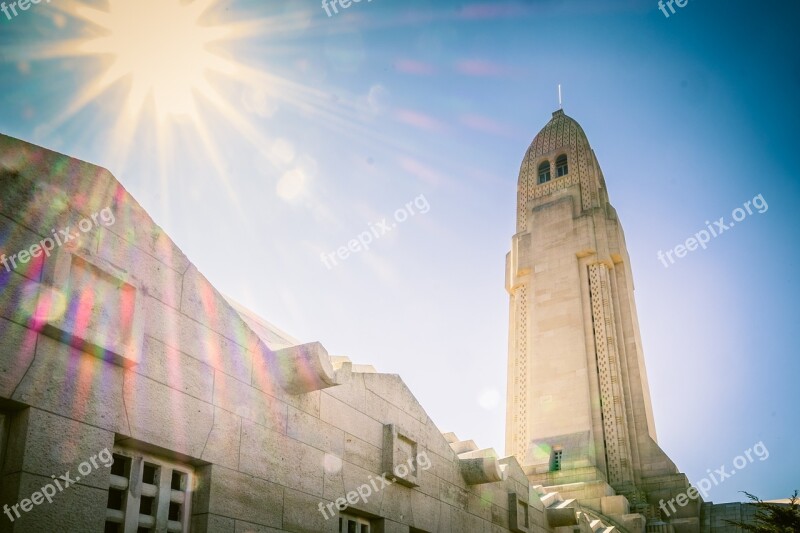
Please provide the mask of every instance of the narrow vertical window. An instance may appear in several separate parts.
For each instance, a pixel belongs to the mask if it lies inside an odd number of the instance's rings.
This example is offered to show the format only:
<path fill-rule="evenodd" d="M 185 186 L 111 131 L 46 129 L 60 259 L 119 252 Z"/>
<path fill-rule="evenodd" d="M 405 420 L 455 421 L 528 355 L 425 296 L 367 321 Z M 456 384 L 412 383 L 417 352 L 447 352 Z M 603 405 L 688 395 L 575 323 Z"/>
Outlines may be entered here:
<path fill-rule="evenodd" d="M 550 161 L 545 161 L 539 165 L 538 170 L 538 183 L 541 184 L 550 181 L 551 177 L 550 166 Z"/>
<path fill-rule="evenodd" d="M 551 471 L 560 471 L 562 464 L 562 449 L 553 449 L 551 457 Z"/>
<path fill-rule="evenodd" d="M 568 172 L 568 163 L 566 154 L 563 154 L 556 159 L 556 171 L 557 177 L 565 176 Z"/>

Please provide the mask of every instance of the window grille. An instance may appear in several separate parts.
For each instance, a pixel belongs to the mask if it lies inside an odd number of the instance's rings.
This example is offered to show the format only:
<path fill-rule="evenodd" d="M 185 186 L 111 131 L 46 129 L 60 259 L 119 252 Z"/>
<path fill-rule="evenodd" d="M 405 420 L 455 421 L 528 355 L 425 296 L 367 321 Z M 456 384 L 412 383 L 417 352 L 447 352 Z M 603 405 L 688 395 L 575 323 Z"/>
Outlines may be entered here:
<path fill-rule="evenodd" d="M 345 514 L 340 514 L 339 519 L 339 533 L 370 533 L 372 532 L 370 520 Z"/>
<path fill-rule="evenodd" d="M 191 467 L 175 463 L 130 450 L 116 449 L 113 455 L 114 462 L 111 469 L 106 515 L 105 533 L 152 533 L 166 531 L 170 533 L 189 533 L 191 493 L 194 475 Z"/>
<path fill-rule="evenodd" d="M 561 471 L 562 455 L 562 450 L 553 450 L 552 455 L 552 471 Z"/>

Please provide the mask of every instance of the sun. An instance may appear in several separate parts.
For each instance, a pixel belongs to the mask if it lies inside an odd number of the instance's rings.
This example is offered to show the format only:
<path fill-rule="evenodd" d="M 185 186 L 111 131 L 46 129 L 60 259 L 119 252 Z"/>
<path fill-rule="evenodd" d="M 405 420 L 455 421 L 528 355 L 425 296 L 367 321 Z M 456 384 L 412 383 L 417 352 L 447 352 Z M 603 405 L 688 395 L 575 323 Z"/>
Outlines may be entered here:
<path fill-rule="evenodd" d="M 83 75 L 69 92 L 69 97 L 36 133 L 43 138 L 72 123 L 91 121 L 92 128 L 81 128 L 103 145 L 107 166 L 116 169 L 129 169 L 131 158 L 139 153 L 143 139 L 153 143 L 149 155 L 157 170 L 146 178 L 160 181 L 162 188 L 171 179 L 184 179 L 170 172 L 179 151 L 194 146 L 204 164 L 210 165 L 234 202 L 239 200 L 229 172 L 229 158 L 222 132 L 232 133 L 260 154 L 274 144 L 272 134 L 280 127 L 261 108 L 298 110 L 317 119 L 322 124 L 341 132 L 366 133 L 366 126 L 352 120 L 347 106 L 329 107 L 330 91 L 315 84 L 309 85 L 265 68 L 262 56 L 254 57 L 251 51 L 261 49 L 260 42 L 288 42 L 314 27 L 310 8 L 264 10 L 268 1 L 258 9 L 231 10 L 228 0 L 65 0 L 56 8 L 73 23 L 57 38 L 27 49 L 19 61 L 63 60 Z M 301 171 L 287 172 L 278 185 L 280 196 L 289 202 L 301 197 L 307 178 Z M 269 48 L 271 63 L 280 64 L 282 52 L 293 58 L 297 50 L 290 44 Z M 354 100 L 351 107 L 361 105 Z"/>
<path fill-rule="evenodd" d="M 83 23 L 78 35 L 70 39 L 50 42 L 31 55 L 38 59 L 63 58 L 81 58 L 92 62 L 92 74 L 78 85 L 70 102 L 42 128 L 41 134 L 51 133 L 86 109 L 102 109 L 111 122 L 103 130 L 108 160 L 116 167 L 125 169 L 139 133 L 154 138 L 157 148 L 154 153 L 162 182 L 170 179 L 167 169 L 177 142 L 198 142 L 204 156 L 213 167 L 233 199 L 235 195 L 226 172 L 225 156 L 216 137 L 218 120 L 226 121 L 257 147 L 269 145 L 268 139 L 236 105 L 230 92 L 249 87 L 269 88 L 274 96 L 288 82 L 236 60 L 231 52 L 233 42 L 257 35 L 281 21 L 254 18 L 241 21 L 221 20 L 229 18 L 218 5 L 221 0 L 106 0 L 101 4 L 88 5 L 82 1 L 64 2 L 63 12 Z M 211 82 L 226 80 L 227 94 Z"/>
<path fill-rule="evenodd" d="M 83 42 L 79 48 L 81 54 L 107 56 L 112 60 L 99 83 L 105 87 L 122 80 L 129 80 L 130 86 L 126 107 L 130 113 L 138 114 L 149 97 L 152 97 L 158 118 L 164 119 L 172 115 L 196 115 L 196 98 L 198 94 L 210 92 L 206 75 L 212 71 L 220 71 L 230 74 L 235 66 L 209 50 L 209 44 L 226 38 L 226 28 L 202 25 L 200 19 L 214 0 L 198 0 L 188 3 L 177 0 L 109 0 L 107 12 L 83 5 L 78 10 L 78 16 L 92 23 L 100 29 L 101 36 Z"/>

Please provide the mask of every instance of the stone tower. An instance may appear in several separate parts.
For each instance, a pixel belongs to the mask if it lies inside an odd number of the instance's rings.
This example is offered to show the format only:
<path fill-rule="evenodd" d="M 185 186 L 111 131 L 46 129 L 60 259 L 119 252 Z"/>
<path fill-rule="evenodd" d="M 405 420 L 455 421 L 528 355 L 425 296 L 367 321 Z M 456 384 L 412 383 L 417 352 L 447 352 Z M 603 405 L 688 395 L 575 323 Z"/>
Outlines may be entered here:
<path fill-rule="evenodd" d="M 506 454 L 516 456 L 531 480 L 547 487 L 582 482 L 587 499 L 591 486 L 602 488 L 601 493 L 626 496 L 629 511 L 653 518 L 653 496 L 662 497 L 686 486 L 686 480 L 656 443 L 656 435 L 634 299 L 631 269 L 620 220 L 610 203 L 602 171 L 582 127 L 559 109 L 533 140 L 524 157 L 519 171 L 516 230 L 506 262 L 506 288 L 510 295 L 510 313 L 506 437 Z M 653 480 L 655 476 L 671 480 L 662 486 Z"/>

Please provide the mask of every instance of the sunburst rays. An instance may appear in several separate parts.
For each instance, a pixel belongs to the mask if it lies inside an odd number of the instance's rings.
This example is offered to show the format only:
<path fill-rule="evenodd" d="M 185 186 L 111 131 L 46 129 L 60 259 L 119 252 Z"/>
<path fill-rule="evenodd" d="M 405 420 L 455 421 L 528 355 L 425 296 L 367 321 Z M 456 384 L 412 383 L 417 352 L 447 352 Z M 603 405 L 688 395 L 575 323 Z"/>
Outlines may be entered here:
<path fill-rule="evenodd" d="M 80 83 L 73 95 L 38 131 L 42 136 L 54 132 L 81 113 L 103 102 L 104 108 L 118 111 L 107 115 L 111 122 L 107 127 L 108 164 L 118 169 L 126 167 L 138 131 L 159 140 L 154 157 L 165 181 L 166 159 L 174 158 L 175 135 L 190 131 L 201 153 L 224 183 L 232 201 L 238 202 L 224 170 L 227 155 L 218 147 L 224 144 L 217 137 L 217 121 L 222 120 L 238 132 L 242 139 L 259 149 L 270 145 L 269 125 L 256 121 L 249 110 L 239 105 L 241 93 L 255 87 L 273 101 L 313 115 L 315 119 L 339 129 L 355 126 L 341 110 L 328 110 L 329 93 L 236 59 L 236 45 L 244 41 L 281 36 L 291 38 L 292 33 L 309 29 L 310 14 L 300 11 L 281 13 L 268 17 L 233 21 L 217 7 L 218 0 L 110 0 L 101 7 L 83 2 L 66 0 L 58 9 L 79 23 L 80 31 L 63 40 L 17 49 L 15 60 L 24 61 L 76 58 L 93 62 L 93 74 Z"/>

